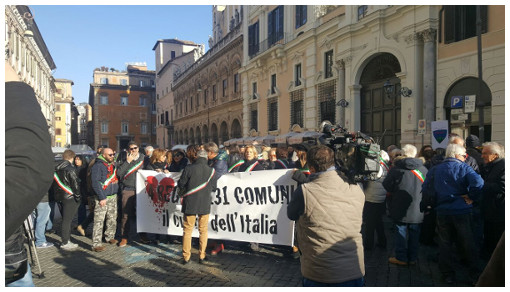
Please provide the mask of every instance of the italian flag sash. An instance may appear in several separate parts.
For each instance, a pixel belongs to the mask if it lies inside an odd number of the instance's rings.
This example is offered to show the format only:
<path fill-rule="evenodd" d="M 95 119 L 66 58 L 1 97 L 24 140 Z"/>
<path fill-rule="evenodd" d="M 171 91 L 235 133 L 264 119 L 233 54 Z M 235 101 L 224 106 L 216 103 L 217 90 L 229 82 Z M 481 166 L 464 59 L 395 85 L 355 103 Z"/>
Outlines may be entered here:
<path fill-rule="evenodd" d="M 107 190 L 106 189 L 112 182 L 116 181 L 117 169 L 115 168 L 112 174 L 108 177 L 104 183 L 102 183 L 103 187 L 103 190 Z"/>
<path fill-rule="evenodd" d="M 289 168 L 287 166 L 282 160 L 279 159 L 275 161 L 280 164 L 281 164 L 281 166 L 285 169 Z"/>
<path fill-rule="evenodd" d="M 139 169 L 143 164 L 143 160 L 141 161 L 128 170 L 127 174 L 125 175 L 123 179 L 125 180 L 127 177 Z"/>
<path fill-rule="evenodd" d="M 259 164 L 257 160 L 255 163 L 253 163 L 250 167 L 245 170 L 245 172 L 251 172 L 255 167 L 255 166 Z"/>
<path fill-rule="evenodd" d="M 243 161 L 245 160 L 239 160 L 238 162 L 233 165 L 229 168 L 228 172 L 230 172 L 234 169 L 238 167 L 245 162 Z"/>
<path fill-rule="evenodd" d="M 385 168 L 387 172 L 389 172 L 389 168 L 385 160 L 381 157 L 380 158 L 380 164 Z"/>
<path fill-rule="evenodd" d="M 207 181 L 196 187 L 190 190 L 186 193 L 184 194 L 182 198 L 186 197 L 187 196 L 191 195 L 205 188 L 214 175 L 215 173 L 215 172 L 214 168 L 213 168 L 210 176 Z"/>
<path fill-rule="evenodd" d="M 308 168 L 306 169 L 300 169 L 301 172 L 307 175 L 310 175 L 311 173 L 309 169 Z"/>
<path fill-rule="evenodd" d="M 417 169 L 415 170 L 411 170 L 411 171 L 423 184 L 425 177 L 418 169 Z"/>
<path fill-rule="evenodd" d="M 73 194 L 72 189 L 68 186 L 65 185 L 61 180 L 56 172 L 54 172 L 54 179 L 59 186 L 60 188 L 64 190 L 64 192 L 68 194 L 68 198 L 72 196 Z"/>

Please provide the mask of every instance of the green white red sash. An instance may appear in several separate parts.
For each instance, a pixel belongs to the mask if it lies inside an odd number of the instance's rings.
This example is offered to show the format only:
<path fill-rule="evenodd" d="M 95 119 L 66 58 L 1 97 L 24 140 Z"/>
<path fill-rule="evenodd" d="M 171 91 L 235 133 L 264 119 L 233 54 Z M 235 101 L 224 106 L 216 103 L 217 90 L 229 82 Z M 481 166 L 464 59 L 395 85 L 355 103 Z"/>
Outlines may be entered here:
<path fill-rule="evenodd" d="M 186 193 L 183 196 L 183 198 L 187 196 L 191 195 L 205 188 L 214 175 L 215 173 L 215 172 L 214 168 L 213 168 L 210 176 L 207 181 L 196 187 L 190 190 Z"/>
<path fill-rule="evenodd" d="M 233 165 L 229 168 L 228 172 L 230 172 L 235 168 L 240 166 L 240 165 L 244 163 L 244 160 L 239 160 L 238 162 Z"/>
<path fill-rule="evenodd" d="M 68 186 L 65 185 L 60 179 L 57 173 L 55 171 L 54 174 L 54 179 L 59 186 L 60 188 L 64 190 L 64 192 L 68 194 L 68 197 L 70 197 L 74 194 L 73 193 L 72 189 Z"/>
<path fill-rule="evenodd" d="M 123 179 L 125 180 L 128 176 L 137 171 L 143 164 L 143 160 L 141 161 L 128 170 L 127 174 L 125 175 Z"/>
<path fill-rule="evenodd" d="M 307 175 L 310 175 L 311 173 L 309 169 L 308 168 L 306 169 L 300 169 L 301 172 Z"/>
<path fill-rule="evenodd" d="M 423 184 L 425 177 L 418 169 L 417 169 L 415 170 L 411 170 L 411 171 Z"/>
<path fill-rule="evenodd" d="M 112 174 L 108 177 L 104 183 L 102 183 L 103 187 L 103 190 L 106 190 L 107 188 L 112 182 L 117 181 L 116 177 L 117 173 L 117 169 L 115 168 Z"/>
<path fill-rule="evenodd" d="M 385 168 L 387 172 L 389 172 L 389 168 L 385 160 L 381 157 L 380 158 L 380 164 Z"/>
<path fill-rule="evenodd" d="M 278 162 L 280 165 L 281 163 L 281 166 L 285 169 L 289 168 L 287 166 L 282 160 L 279 159 L 275 161 Z"/>
<path fill-rule="evenodd" d="M 246 172 L 251 172 L 256 166 L 257 165 L 259 164 L 257 160 L 255 163 L 254 163 L 249 167 L 244 171 Z"/>

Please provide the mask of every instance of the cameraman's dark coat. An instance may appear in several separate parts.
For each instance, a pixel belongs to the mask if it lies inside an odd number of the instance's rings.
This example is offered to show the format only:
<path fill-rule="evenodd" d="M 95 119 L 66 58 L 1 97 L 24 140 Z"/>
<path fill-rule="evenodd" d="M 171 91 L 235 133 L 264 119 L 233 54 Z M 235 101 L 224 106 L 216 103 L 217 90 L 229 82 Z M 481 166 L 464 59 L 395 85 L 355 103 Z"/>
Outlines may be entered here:
<path fill-rule="evenodd" d="M 482 175 L 484 182 L 481 206 L 484 220 L 488 222 L 505 222 L 505 159 L 499 159 L 487 164 Z"/>
<path fill-rule="evenodd" d="M 424 214 L 420 212 L 420 204 L 422 197 L 421 191 L 422 187 L 422 182 L 411 170 L 419 170 L 423 175 L 423 179 L 427 174 L 427 169 L 423 164 L 422 160 L 414 158 L 402 158 L 394 161 L 394 165 L 390 170 L 387 176 L 382 183 L 386 190 L 391 193 L 390 200 L 397 200 L 406 201 L 401 199 L 404 198 L 411 199 L 408 207 L 404 204 L 401 206 L 396 206 L 396 208 L 407 208 L 405 213 L 404 210 L 395 210 L 396 212 L 400 211 L 405 215 L 397 221 L 404 223 L 422 223 Z"/>
<path fill-rule="evenodd" d="M 178 182 L 178 187 L 181 189 L 180 194 L 181 196 L 200 185 L 208 180 L 213 170 L 212 168 L 208 166 L 206 158 L 198 158 L 194 163 L 185 167 Z M 206 187 L 193 194 L 184 197 L 182 205 L 182 213 L 189 215 L 204 215 L 210 213 L 212 196 L 211 198 L 211 192 L 216 189 L 217 179 L 216 177 L 212 177 Z"/>

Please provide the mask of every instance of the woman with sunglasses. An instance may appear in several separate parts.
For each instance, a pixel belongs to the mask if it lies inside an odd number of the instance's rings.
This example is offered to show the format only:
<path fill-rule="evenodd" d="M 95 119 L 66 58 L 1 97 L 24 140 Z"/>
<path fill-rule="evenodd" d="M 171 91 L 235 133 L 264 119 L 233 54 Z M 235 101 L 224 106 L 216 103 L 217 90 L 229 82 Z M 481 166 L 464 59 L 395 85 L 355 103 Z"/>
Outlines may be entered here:
<path fill-rule="evenodd" d="M 171 164 L 168 169 L 171 172 L 181 172 L 188 164 L 188 160 L 185 156 L 184 151 L 180 149 L 177 149 L 173 151 L 173 160 Z"/>

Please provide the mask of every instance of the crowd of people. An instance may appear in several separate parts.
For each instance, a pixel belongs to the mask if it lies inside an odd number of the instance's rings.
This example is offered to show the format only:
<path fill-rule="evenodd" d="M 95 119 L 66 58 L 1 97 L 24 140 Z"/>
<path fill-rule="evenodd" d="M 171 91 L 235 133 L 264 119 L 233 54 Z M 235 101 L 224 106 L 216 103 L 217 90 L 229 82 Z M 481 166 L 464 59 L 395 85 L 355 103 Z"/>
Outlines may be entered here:
<path fill-rule="evenodd" d="M 45 248 L 54 245 L 45 239 L 44 231 L 52 228 L 52 206 L 58 206 L 62 214 L 61 249 L 74 250 L 78 246 L 70 241 L 71 222 L 78 212 L 78 225 L 75 230 L 83 236 L 92 222 L 92 250 L 98 252 L 106 250 L 104 243 L 124 247 L 130 243 L 130 226 L 136 215 L 135 173 L 141 169 L 167 173 L 182 172 L 178 183 L 184 216 L 183 237 L 139 233 L 139 242 L 149 245 L 161 241 L 182 242 L 182 264 L 189 263 L 191 256 L 191 233 L 198 218 L 200 264 L 207 259 L 206 247 L 210 247 L 210 255 L 216 255 L 226 249 L 223 240 L 207 241 L 207 228 L 211 202 L 210 194 L 219 178 L 226 173 L 259 171 L 277 169 L 294 169 L 293 178 L 299 185 L 288 207 L 288 218 L 296 221 L 295 242 L 291 254 L 302 261 L 303 285 L 362 285 L 364 273 L 363 253 L 376 248 L 388 248 L 384 225 L 384 216 L 388 216 L 394 223 L 394 246 L 388 263 L 404 266 L 417 264 L 419 245 L 437 245 L 440 271 L 447 283 L 455 283 L 455 274 L 451 264 L 454 250 L 458 250 L 474 283 L 480 274 L 476 264 L 479 258 L 489 259 L 504 231 L 504 147 L 494 141 L 481 145 L 475 135 L 469 136 L 466 142 L 460 136 L 452 135 L 447 148 L 433 150 L 430 145 L 423 146 L 419 152 L 414 145 L 404 145 L 399 150 L 394 144 L 380 152 L 379 180 L 354 184 L 336 174 L 333 151 L 325 146 L 306 143 L 273 147 L 262 145 L 253 145 L 221 147 L 212 142 L 201 145 L 191 145 L 184 149 L 169 150 L 147 146 L 142 154 L 137 143 L 130 142 L 128 148 L 118 154 L 108 147 L 97 147 L 97 157 L 90 161 L 70 150 L 64 152 L 62 161 L 56 163 L 53 186 L 35 210 L 36 217 L 35 230 L 37 248 Z M 434 200 L 424 202 L 425 190 L 432 189 Z M 252 251 L 259 251 L 258 243 L 252 242 L 248 244 Z M 339 256 L 350 252 L 351 257 Z M 320 217 L 322 222 L 312 222 Z M 339 264 L 347 268 L 338 269 Z M 326 184 L 334 189 L 325 188 Z"/>

